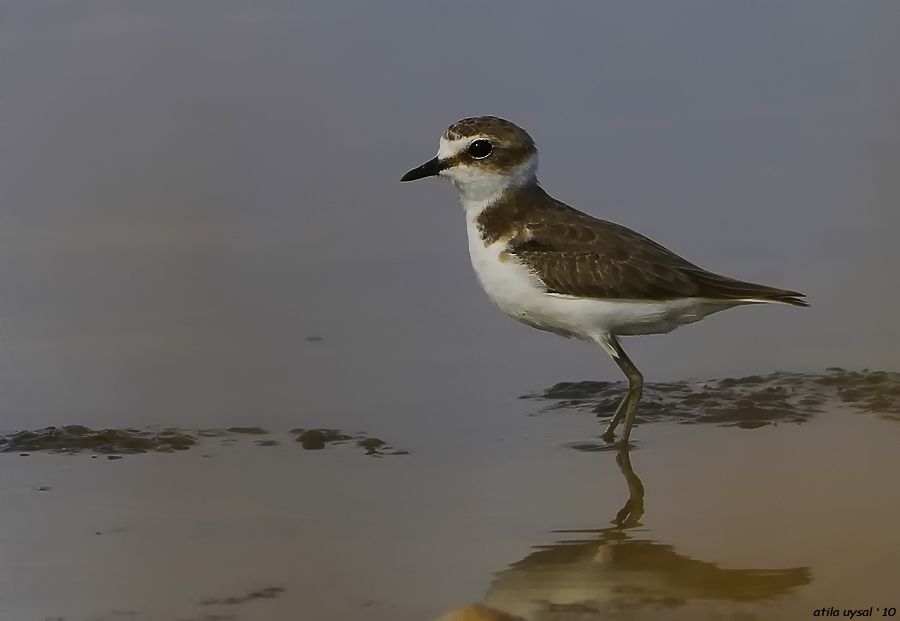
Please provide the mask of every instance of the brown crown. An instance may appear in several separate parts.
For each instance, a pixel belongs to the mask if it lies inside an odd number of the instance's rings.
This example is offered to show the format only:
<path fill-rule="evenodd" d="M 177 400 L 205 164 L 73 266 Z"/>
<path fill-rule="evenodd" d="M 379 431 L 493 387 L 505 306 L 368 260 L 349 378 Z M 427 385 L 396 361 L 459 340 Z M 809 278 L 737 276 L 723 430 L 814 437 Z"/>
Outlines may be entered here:
<path fill-rule="evenodd" d="M 458 157 L 460 163 L 479 166 L 488 170 L 503 171 L 524 163 L 536 153 L 534 141 L 526 131 L 508 120 L 492 116 L 482 116 L 463 119 L 453 124 L 445 132 L 444 137 L 449 140 L 480 136 L 487 138 L 493 143 L 494 150 L 490 157 L 483 160 L 472 160 L 464 154 Z"/>

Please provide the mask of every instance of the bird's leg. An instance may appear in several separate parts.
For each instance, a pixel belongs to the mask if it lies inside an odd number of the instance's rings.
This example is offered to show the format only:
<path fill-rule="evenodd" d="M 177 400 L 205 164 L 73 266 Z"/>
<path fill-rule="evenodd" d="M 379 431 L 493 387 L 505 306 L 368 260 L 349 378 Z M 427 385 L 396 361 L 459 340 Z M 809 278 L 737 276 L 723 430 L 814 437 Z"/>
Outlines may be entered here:
<path fill-rule="evenodd" d="M 604 335 L 596 340 L 607 351 L 626 376 L 629 382 L 629 388 L 625 398 L 620 404 L 603 437 L 608 441 L 612 440 L 614 429 L 624 415 L 624 431 L 622 441 L 622 446 L 627 447 L 638 404 L 642 396 L 643 382 L 643 376 L 624 351 L 616 337 L 612 335 Z"/>
<path fill-rule="evenodd" d="M 614 414 L 601 438 L 607 442 L 612 442 L 614 439 L 614 432 L 622 417 L 625 411 L 626 402 L 630 399 L 630 390 L 623 397 L 617 407 Z"/>

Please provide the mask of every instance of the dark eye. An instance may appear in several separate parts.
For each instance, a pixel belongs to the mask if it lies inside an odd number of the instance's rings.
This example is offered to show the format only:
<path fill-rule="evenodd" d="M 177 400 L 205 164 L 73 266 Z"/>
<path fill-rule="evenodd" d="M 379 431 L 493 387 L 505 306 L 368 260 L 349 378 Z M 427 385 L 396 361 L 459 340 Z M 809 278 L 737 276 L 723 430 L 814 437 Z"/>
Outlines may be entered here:
<path fill-rule="evenodd" d="M 471 143 L 468 148 L 468 154 L 475 159 L 483 159 L 491 154 L 493 147 L 491 143 L 487 140 L 479 139 L 481 140 L 476 140 Z"/>

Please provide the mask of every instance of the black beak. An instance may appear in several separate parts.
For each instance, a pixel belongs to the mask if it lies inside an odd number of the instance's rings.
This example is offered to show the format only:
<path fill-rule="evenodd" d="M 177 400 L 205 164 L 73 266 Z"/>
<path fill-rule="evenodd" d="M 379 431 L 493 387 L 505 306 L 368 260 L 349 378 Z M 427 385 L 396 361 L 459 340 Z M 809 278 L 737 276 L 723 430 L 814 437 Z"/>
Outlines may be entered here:
<path fill-rule="evenodd" d="M 444 164 L 436 157 L 421 165 L 409 171 L 401 177 L 400 181 L 403 182 L 412 181 L 432 176 L 438 175 L 444 167 Z"/>

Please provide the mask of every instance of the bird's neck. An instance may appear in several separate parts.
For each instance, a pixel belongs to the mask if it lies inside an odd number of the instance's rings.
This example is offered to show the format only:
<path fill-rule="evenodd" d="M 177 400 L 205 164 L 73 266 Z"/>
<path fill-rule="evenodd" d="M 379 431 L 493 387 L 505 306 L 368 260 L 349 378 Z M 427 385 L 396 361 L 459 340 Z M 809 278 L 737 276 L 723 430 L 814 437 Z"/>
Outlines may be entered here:
<path fill-rule="evenodd" d="M 474 218 L 486 209 L 496 204 L 513 200 L 516 195 L 523 192 L 528 193 L 529 189 L 538 187 L 536 176 L 536 162 L 534 158 L 512 171 L 502 175 L 494 175 L 481 173 L 470 177 L 454 178 L 453 182 L 459 193 L 460 199 L 468 217 Z"/>

